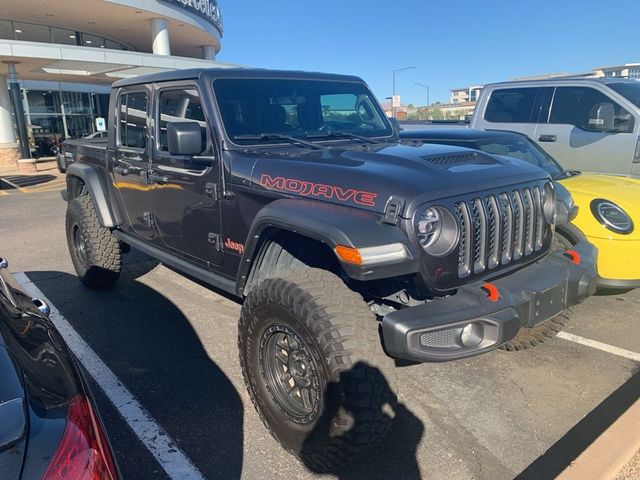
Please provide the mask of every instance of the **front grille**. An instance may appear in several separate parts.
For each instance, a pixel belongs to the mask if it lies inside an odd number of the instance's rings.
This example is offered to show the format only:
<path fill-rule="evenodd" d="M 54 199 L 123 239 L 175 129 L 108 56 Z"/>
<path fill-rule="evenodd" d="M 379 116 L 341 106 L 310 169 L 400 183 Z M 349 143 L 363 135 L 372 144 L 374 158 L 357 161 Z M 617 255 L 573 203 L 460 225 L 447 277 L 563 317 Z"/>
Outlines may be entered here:
<path fill-rule="evenodd" d="M 458 277 L 463 278 L 497 268 L 531 255 L 542 249 L 547 225 L 543 215 L 544 192 L 538 185 L 496 195 L 490 194 L 482 198 L 478 197 L 466 202 L 455 203 L 454 211 L 460 230 L 458 258 Z"/>

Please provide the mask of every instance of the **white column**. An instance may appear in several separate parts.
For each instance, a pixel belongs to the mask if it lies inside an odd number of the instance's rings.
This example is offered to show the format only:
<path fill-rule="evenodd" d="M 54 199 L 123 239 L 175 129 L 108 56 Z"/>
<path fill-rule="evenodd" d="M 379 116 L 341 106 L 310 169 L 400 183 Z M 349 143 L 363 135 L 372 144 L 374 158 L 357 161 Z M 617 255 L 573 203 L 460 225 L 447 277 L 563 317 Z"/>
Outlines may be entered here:
<path fill-rule="evenodd" d="M 5 75 L 0 75 L 0 144 L 16 144 L 16 139 L 14 127 L 14 122 L 12 114 L 12 108 L 8 88 L 7 79 Z"/>
<path fill-rule="evenodd" d="M 210 45 L 205 45 L 201 47 L 202 51 L 202 58 L 206 60 L 210 60 L 215 61 L 216 57 L 216 51 L 214 46 Z"/>
<path fill-rule="evenodd" d="M 150 20 L 151 28 L 152 52 L 157 55 L 171 55 L 169 34 L 167 21 L 163 18 L 154 18 Z"/>

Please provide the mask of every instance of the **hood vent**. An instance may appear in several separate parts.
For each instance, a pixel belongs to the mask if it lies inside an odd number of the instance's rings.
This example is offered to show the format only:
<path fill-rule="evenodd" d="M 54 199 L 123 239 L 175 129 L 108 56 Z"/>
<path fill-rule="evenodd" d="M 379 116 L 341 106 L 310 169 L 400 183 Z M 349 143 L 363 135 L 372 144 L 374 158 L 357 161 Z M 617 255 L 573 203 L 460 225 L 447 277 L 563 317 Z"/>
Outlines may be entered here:
<path fill-rule="evenodd" d="M 478 152 L 465 152 L 463 153 L 459 153 L 440 155 L 424 156 L 423 159 L 435 166 L 448 170 L 459 166 L 472 165 L 495 165 L 497 162 L 491 157 Z"/>

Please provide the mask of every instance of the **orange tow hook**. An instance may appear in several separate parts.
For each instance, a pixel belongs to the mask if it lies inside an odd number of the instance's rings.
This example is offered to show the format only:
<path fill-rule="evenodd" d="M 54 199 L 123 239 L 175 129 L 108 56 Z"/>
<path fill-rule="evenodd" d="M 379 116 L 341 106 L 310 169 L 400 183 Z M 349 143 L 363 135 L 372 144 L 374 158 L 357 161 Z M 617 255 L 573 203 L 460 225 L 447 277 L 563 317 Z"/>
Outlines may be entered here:
<path fill-rule="evenodd" d="M 482 287 L 488 294 L 489 301 L 496 302 L 500 299 L 500 296 L 499 291 L 497 287 L 491 283 L 484 283 Z"/>

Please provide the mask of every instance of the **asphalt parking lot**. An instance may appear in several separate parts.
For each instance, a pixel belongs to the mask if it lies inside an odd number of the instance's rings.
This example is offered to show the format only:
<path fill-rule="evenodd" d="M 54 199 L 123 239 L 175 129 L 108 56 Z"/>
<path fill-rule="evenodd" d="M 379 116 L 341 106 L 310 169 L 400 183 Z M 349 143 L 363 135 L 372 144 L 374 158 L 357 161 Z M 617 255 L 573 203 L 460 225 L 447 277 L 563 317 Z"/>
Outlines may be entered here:
<path fill-rule="evenodd" d="M 117 407 L 97 385 L 93 385 L 124 479 L 168 479 L 167 468 L 175 478 L 342 478 L 509 479 L 552 478 L 563 469 L 640 395 L 640 317 L 640 290 L 618 295 L 593 297 L 575 309 L 575 315 L 565 331 L 579 338 L 602 342 L 597 348 L 559 337 L 531 351 L 509 353 L 498 351 L 473 359 L 444 364 L 426 364 L 401 367 L 399 373 L 401 407 L 391 435 L 383 446 L 356 464 L 340 471 L 321 474 L 313 473 L 280 448 L 259 421 L 243 385 L 236 348 L 236 324 L 241 305 L 226 296 L 186 278 L 134 251 L 126 257 L 126 272 L 114 288 L 103 291 L 89 291 L 75 278 L 67 250 L 64 232 L 65 204 L 58 191 L 23 193 L 18 191 L 0 196 L 0 255 L 9 259 L 11 272 L 25 272 L 19 277 L 41 292 L 116 379 L 112 386 L 127 391 L 140 406 L 150 429 L 140 438 L 129 425 L 141 421 L 122 404 Z M 183 454 L 163 465 L 151 453 L 158 444 L 162 455 Z"/>

